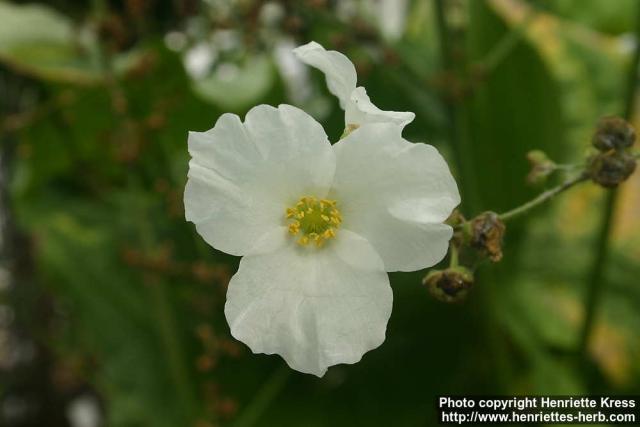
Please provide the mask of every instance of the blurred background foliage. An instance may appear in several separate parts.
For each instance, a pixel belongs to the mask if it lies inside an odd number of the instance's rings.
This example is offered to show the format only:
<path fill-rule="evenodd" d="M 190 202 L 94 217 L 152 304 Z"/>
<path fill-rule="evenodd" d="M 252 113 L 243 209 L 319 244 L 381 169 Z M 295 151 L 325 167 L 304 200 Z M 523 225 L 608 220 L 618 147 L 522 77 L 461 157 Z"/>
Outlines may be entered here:
<path fill-rule="evenodd" d="M 295 61 L 290 49 L 313 39 L 348 55 L 357 65 L 359 80 L 380 108 L 416 112 L 418 118 L 403 132 L 407 139 L 435 144 L 449 161 L 459 182 L 467 217 L 488 209 L 500 212 L 520 204 L 543 189 L 526 185 L 527 151 L 538 147 L 563 164 L 582 161 L 598 117 L 623 113 L 626 99 L 634 100 L 635 72 L 629 86 L 629 68 L 638 43 L 639 0 L 574 0 L 299 0 L 96 0 L 89 2 L 53 0 L 41 3 L 0 1 L 0 103 L 2 110 L 0 160 L 0 421 L 5 426 L 183 426 L 204 427 L 382 425 L 412 426 L 436 424 L 435 396 L 443 394 L 509 394 L 640 393 L 640 177 L 638 173 L 618 191 L 602 284 L 587 347 L 579 352 L 586 298 L 605 206 L 605 191 L 588 183 L 509 225 L 501 264 L 479 266 L 475 287 L 464 303 L 449 305 L 433 300 L 419 283 L 424 272 L 391 274 L 395 300 L 386 342 L 356 365 L 332 367 L 322 380 L 292 371 L 276 356 L 254 355 L 230 336 L 223 314 L 226 286 L 239 261 L 207 246 L 184 219 L 182 197 L 188 164 L 187 130 L 208 130 L 222 112 L 246 113 L 253 105 L 288 103 L 300 106 L 322 122 L 332 142 L 342 133 L 343 115 L 320 75 Z"/>

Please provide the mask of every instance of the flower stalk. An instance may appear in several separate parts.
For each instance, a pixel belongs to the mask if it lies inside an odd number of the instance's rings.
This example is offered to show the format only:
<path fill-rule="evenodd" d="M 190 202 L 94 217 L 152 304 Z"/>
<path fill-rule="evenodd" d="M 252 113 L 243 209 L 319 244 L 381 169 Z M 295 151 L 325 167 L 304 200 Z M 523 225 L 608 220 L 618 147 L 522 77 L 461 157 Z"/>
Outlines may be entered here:
<path fill-rule="evenodd" d="M 553 198 L 555 196 L 589 179 L 588 175 L 584 172 L 555 187 L 545 191 L 533 199 L 525 203 L 510 210 L 497 215 L 500 220 L 504 222 L 511 220 L 525 214 L 531 210 Z M 457 231 L 467 229 L 472 220 L 468 220 L 458 224 L 453 228 Z"/>
<path fill-rule="evenodd" d="M 503 221 L 507 221 L 522 215 L 534 208 L 544 203 L 559 194 L 578 184 L 587 180 L 588 176 L 584 173 L 581 174 L 566 181 L 561 184 L 542 193 L 533 199 L 519 206 L 501 214 L 499 214 L 499 218 Z"/>
<path fill-rule="evenodd" d="M 454 244 L 450 244 L 450 265 L 449 263 L 450 268 L 454 268 L 458 266 L 459 262 L 459 254 L 457 246 Z"/>

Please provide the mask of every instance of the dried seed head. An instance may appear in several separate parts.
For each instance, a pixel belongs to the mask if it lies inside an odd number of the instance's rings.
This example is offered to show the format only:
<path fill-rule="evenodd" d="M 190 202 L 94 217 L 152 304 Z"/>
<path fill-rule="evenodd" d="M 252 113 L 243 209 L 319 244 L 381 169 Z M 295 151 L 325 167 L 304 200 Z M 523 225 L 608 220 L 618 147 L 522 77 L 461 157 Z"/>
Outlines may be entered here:
<path fill-rule="evenodd" d="M 628 178 L 634 171 L 636 167 L 636 158 L 631 154 L 624 151 L 612 151 L 602 152 L 590 158 L 587 171 L 592 181 L 606 188 L 613 188 Z"/>
<path fill-rule="evenodd" d="M 505 232 L 505 225 L 496 213 L 488 211 L 481 214 L 471 220 L 471 246 L 479 250 L 485 255 L 489 257 L 491 261 L 496 262 L 500 261 L 502 257 L 502 242 Z"/>
<path fill-rule="evenodd" d="M 635 131 L 632 125 L 620 117 L 605 117 L 600 120 L 595 133 L 592 138 L 592 143 L 595 148 L 601 151 L 608 151 L 613 149 L 618 150 L 626 149 L 634 144 L 635 140 Z"/>
<path fill-rule="evenodd" d="M 424 277 L 422 283 L 436 299 L 445 302 L 458 302 L 464 299 L 474 282 L 473 274 L 464 267 L 459 266 L 449 268 L 445 270 L 432 270 Z"/>

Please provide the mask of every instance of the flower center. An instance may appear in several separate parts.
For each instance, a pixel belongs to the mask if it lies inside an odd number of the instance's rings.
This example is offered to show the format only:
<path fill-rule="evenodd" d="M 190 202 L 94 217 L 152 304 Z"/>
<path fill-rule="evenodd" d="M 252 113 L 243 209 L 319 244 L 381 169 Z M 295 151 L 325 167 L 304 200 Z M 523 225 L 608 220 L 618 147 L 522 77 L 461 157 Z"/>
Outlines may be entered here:
<path fill-rule="evenodd" d="M 335 200 L 323 199 L 318 199 L 312 196 L 304 196 L 294 206 L 286 209 L 286 218 L 289 222 L 288 228 L 289 232 L 292 236 L 301 235 L 297 242 L 301 245 L 305 246 L 312 242 L 318 247 L 322 246 L 326 240 L 336 237 L 337 228 L 341 225 L 342 220 L 341 215 L 336 206 L 337 202 Z"/>

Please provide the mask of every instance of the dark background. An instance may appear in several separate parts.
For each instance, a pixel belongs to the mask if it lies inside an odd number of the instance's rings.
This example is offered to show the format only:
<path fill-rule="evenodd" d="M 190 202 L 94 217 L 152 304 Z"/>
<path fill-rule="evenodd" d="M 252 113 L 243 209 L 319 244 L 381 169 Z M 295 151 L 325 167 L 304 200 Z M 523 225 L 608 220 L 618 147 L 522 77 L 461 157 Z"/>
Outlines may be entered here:
<path fill-rule="evenodd" d="M 436 396 L 443 394 L 640 394 L 640 181 L 637 174 L 612 197 L 588 182 L 509 224 L 502 263 L 476 265 L 476 282 L 466 301 L 450 305 L 434 300 L 420 283 L 425 272 L 391 274 L 395 301 L 385 343 L 354 365 L 335 366 L 321 379 L 290 370 L 278 356 L 254 355 L 231 337 L 223 315 L 225 288 L 239 260 L 210 248 L 184 219 L 182 198 L 188 162 L 186 131 L 210 129 L 223 111 L 242 115 L 254 105 L 288 103 L 302 107 L 322 123 L 333 142 L 343 133 L 343 111 L 326 89 L 322 74 L 294 62 L 289 49 L 312 40 L 344 53 L 357 65 L 359 84 L 366 87 L 374 103 L 384 109 L 416 112 L 416 120 L 403 131 L 406 139 L 434 144 L 448 160 L 461 188 L 463 213 L 469 217 L 488 209 L 500 212 L 518 205 L 564 178 L 562 173 L 541 187 L 528 186 L 526 152 L 537 147 L 562 164 L 582 162 L 599 116 L 625 113 L 625 104 L 634 105 L 635 74 L 631 74 L 640 4 L 637 0 L 554 0 L 531 2 L 513 0 L 373 1 L 143 0 L 78 2 L 65 0 L 38 3 L 0 2 L 0 105 L 2 109 L 0 180 L 0 422 L 4 426 L 194 426 L 415 426 L 436 424 Z M 594 319 L 586 347 L 580 346 L 588 290 L 594 289 Z M 604 247 L 600 235 L 611 236 Z"/>

